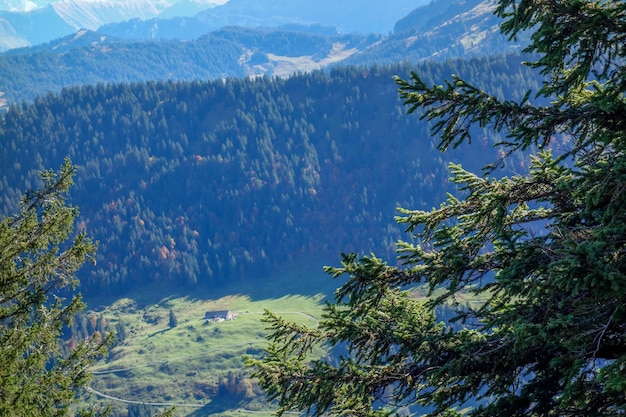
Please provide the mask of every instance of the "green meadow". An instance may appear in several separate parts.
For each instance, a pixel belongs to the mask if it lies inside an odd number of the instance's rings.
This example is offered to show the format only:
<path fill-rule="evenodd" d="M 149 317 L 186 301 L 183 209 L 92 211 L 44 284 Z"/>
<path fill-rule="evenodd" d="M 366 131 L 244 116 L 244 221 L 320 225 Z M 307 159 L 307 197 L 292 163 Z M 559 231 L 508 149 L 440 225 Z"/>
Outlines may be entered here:
<path fill-rule="evenodd" d="M 228 287 L 217 290 L 202 289 L 189 293 L 167 294 L 167 288 L 152 288 L 129 297 L 113 300 L 88 301 L 93 313 L 105 318 L 111 330 L 121 322 L 125 330 L 125 338 L 110 350 L 108 357 L 104 358 L 92 367 L 93 379 L 84 397 L 87 403 L 97 403 L 112 407 L 114 416 L 125 416 L 129 407 L 140 404 L 150 405 L 153 411 L 175 407 L 174 416 L 242 415 L 241 412 L 257 415 L 271 415 L 272 409 L 250 378 L 249 371 L 244 365 L 245 355 L 260 355 L 265 344 L 266 328 L 261 319 L 266 309 L 279 314 L 289 320 L 314 326 L 321 315 L 323 302 L 340 283 L 322 271 L 323 262 L 316 260 L 286 267 L 270 278 L 259 280 L 248 286 Z M 205 320 L 205 312 L 228 310 L 234 315 L 234 319 L 219 321 Z M 176 318 L 177 327 L 170 327 L 170 309 Z"/>

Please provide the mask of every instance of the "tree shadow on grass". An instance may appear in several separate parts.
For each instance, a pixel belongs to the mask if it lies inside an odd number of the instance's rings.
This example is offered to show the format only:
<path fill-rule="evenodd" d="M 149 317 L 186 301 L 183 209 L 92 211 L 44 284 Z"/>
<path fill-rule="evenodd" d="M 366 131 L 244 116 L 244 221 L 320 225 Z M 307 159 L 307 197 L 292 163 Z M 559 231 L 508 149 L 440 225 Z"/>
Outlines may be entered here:
<path fill-rule="evenodd" d="M 162 329 L 154 332 L 148 335 L 148 338 L 151 338 L 155 336 L 166 332 L 170 330 L 170 328 L 165 328 L 167 329 Z"/>
<path fill-rule="evenodd" d="M 101 296 L 86 300 L 90 308 L 97 310 L 111 304 L 121 297 L 127 297 L 132 299 L 137 309 L 142 309 L 148 306 L 162 303 L 166 298 L 187 297 L 192 300 L 200 300 L 219 299 L 227 296 L 236 295 L 247 296 L 253 301 L 272 299 L 276 299 L 291 295 L 314 296 L 322 294 L 327 298 L 332 298 L 335 290 L 345 281 L 346 277 L 334 279 L 322 269 L 327 265 L 340 265 L 340 259 L 336 254 L 330 255 L 318 255 L 304 257 L 284 263 L 267 275 L 237 277 L 218 285 L 205 283 L 200 283 L 193 287 L 181 286 L 174 286 L 170 283 L 142 287 L 140 291 L 136 289 L 123 296 Z"/>
<path fill-rule="evenodd" d="M 250 414 L 246 413 L 246 402 L 239 399 L 226 396 L 219 396 L 215 398 L 208 404 L 201 408 L 197 409 L 193 412 L 185 416 L 188 417 L 199 417 L 218 416 L 227 412 L 231 413 L 235 410 L 241 410 L 241 415 L 249 415 L 255 412 L 251 412 Z"/>

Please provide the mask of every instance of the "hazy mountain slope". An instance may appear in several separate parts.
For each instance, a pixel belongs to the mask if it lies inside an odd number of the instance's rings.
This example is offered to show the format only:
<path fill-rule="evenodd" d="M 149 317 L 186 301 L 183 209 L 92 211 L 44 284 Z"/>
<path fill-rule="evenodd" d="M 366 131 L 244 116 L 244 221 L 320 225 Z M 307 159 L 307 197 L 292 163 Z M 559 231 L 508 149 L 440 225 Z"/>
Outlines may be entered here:
<path fill-rule="evenodd" d="M 42 43 L 63 36 L 65 36 L 75 31 L 75 28 L 60 17 L 56 12 L 52 6 L 47 6 L 27 12 L 0 11 L 0 17 L 5 23 L 4 27 L 10 27 L 16 37 L 22 40 L 28 45 L 32 45 Z M 6 42 L 0 41 L 0 46 L 4 47 Z"/>
<path fill-rule="evenodd" d="M 107 1 L 89 1 L 67 0 L 65 1 L 52 3 L 51 5 L 57 13 L 63 20 L 76 29 L 85 29 L 94 30 L 106 23 L 129 20 L 133 18 L 148 19 L 155 17 L 160 13 L 165 5 L 144 1 L 113 2 Z"/>
<path fill-rule="evenodd" d="M 441 60 L 453 57 L 505 53 L 520 53 L 525 41 L 524 34 L 520 35 L 518 42 L 511 42 L 498 30 L 502 21 L 492 14 L 496 5 L 490 0 L 437 0 L 437 1 L 417 9 L 397 22 L 394 33 L 367 49 L 346 59 L 342 64 L 366 64 L 371 62 L 390 63 L 402 61 Z"/>
<path fill-rule="evenodd" d="M 256 21 L 265 26 L 267 21 L 277 21 L 277 19 L 292 19 L 303 22 L 338 26 L 342 30 L 349 32 L 379 33 L 386 34 L 392 29 L 395 22 L 417 7 L 426 3 L 428 0 L 369 0 L 365 2 L 361 0 L 318 0 L 314 2 L 303 0 L 230 0 L 227 4 L 202 12 L 199 18 L 209 22 L 216 21 L 227 21 L 231 19 L 240 19 L 252 23 Z"/>
<path fill-rule="evenodd" d="M 264 74 L 286 75 L 298 71 L 309 71 L 340 60 L 376 41 L 376 38 L 347 35 L 335 36 L 297 31 L 232 28 L 227 28 L 188 42 L 172 41 L 130 43 L 89 31 L 82 31 L 44 46 L 7 52 L 0 55 L 0 90 L 11 103 L 33 98 L 37 95 L 53 91 L 57 92 L 66 86 L 104 82 L 125 81 L 132 82 L 169 79 L 179 80 L 209 79 Z M 40 75 L 45 68 L 45 78 Z"/>
<path fill-rule="evenodd" d="M 211 26 L 205 22 L 198 19 L 194 16 L 184 16 L 165 19 L 152 19 L 146 20 L 134 19 L 127 21 L 107 24 L 100 27 L 97 32 L 108 35 L 135 41 L 148 40 L 193 40 L 203 35 L 219 29 L 218 25 Z"/>
<path fill-rule="evenodd" d="M 465 13 L 484 1 L 485 0 L 434 0 L 427 4 L 419 7 L 397 21 L 394 27 L 394 32 L 399 33 L 408 30 L 431 30 L 436 27 L 459 15 Z"/>
<path fill-rule="evenodd" d="M 105 0 L 64 0 L 33 3 L 9 1 L 0 2 L 0 18 L 4 23 L 0 28 L 0 51 L 26 45 L 35 45 L 53 40 L 60 37 L 68 35 L 80 29 L 86 29 L 95 30 L 101 26 L 106 24 L 137 19 L 144 20 L 154 18 L 164 12 L 164 17 L 189 16 L 218 4 L 222 4 L 224 0 L 151 0 L 133 0 L 127 1 Z M 5 40 L 3 35 L 10 35 Z M 13 38 L 19 39 L 17 43 Z"/>
<path fill-rule="evenodd" d="M 91 50 L 95 53 L 98 49 L 103 50 L 107 48 L 115 48 L 117 44 L 126 44 L 130 43 L 122 39 L 103 35 L 93 31 L 83 29 L 72 34 L 47 43 L 30 47 L 13 49 L 0 54 L 0 61 L 7 57 L 15 57 L 20 56 L 35 60 L 44 60 L 44 58 L 37 58 L 40 54 L 49 58 L 59 55 L 71 54 L 75 50 L 86 48 Z M 48 70 L 49 76 L 54 76 L 55 72 L 55 68 L 51 66 Z"/>
<path fill-rule="evenodd" d="M 178 17 L 190 17 L 195 15 L 202 11 L 206 10 L 209 7 L 213 7 L 213 3 L 207 3 L 207 0 L 182 0 L 177 2 L 171 6 L 163 10 L 159 14 L 159 19 L 166 19 Z"/>
<path fill-rule="evenodd" d="M 0 51 L 28 46 L 29 42 L 25 39 L 23 35 L 19 34 L 11 25 L 6 19 L 0 17 Z"/>

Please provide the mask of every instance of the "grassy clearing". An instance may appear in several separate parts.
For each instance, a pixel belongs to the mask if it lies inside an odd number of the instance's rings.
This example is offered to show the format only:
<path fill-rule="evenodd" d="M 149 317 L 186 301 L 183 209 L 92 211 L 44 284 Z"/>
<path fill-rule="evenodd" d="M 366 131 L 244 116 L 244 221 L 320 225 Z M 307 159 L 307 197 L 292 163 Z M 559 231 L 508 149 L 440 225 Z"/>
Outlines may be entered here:
<path fill-rule="evenodd" d="M 323 300 L 339 284 L 322 272 L 321 263 L 311 263 L 300 266 L 287 267 L 273 277 L 250 287 L 235 286 L 217 291 L 197 291 L 193 294 L 168 295 L 157 289 L 131 297 L 112 300 L 98 306 L 97 313 L 105 317 L 112 329 L 119 322 L 123 323 L 128 337 L 110 351 L 109 357 L 96 364 L 92 369 L 94 377 L 90 387 L 95 391 L 84 396 L 87 402 L 98 402 L 113 406 L 113 416 L 125 416 L 129 402 L 168 404 L 176 404 L 175 416 L 239 415 L 252 412 L 255 416 L 272 415 L 260 392 L 247 381 L 248 371 L 243 365 L 243 356 L 260 354 L 265 344 L 265 324 L 260 320 L 265 309 L 278 313 L 290 320 L 314 326 L 320 317 Z M 204 319 L 205 311 L 228 310 L 235 314 L 235 319 L 218 322 L 210 322 Z M 174 311 L 178 324 L 174 329 L 169 326 L 169 310 Z"/>
<path fill-rule="evenodd" d="M 295 57 L 291 56 L 285 56 L 267 53 L 268 62 L 263 64 L 249 65 L 247 66 L 248 75 L 258 75 L 270 73 L 275 76 L 283 77 L 287 77 L 296 72 L 308 72 L 326 67 L 331 64 L 339 62 L 358 52 L 358 48 L 346 48 L 346 44 L 337 42 L 325 56 L 308 55 Z M 241 64 L 248 64 L 244 59 Z"/>
<path fill-rule="evenodd" d="M 109 358 L 93 367 L 94 379 L 91 386 L 96 391 L 125 400 L 152 403 L 193 404 L 199 406 L 205 405 L 219 393 L 221 381 L 231 373 L 240 378 L 246 376 L 247 372 L 243 366 L 243 356 L 260 354 L 265 343 L 265 326 L 260 320 L 264 308 L 279 312 L 289 320 L 315 325 L 321 311 L 321 296 L 288 296 L 267 301 L 252 301 L 246 296 L 229 296 L 215 300 L 190 300 L 185 297 L 169 299 L 160 304 L 149 305 L 144 309 L 132 308 L 131 300 L 125 299 L 113 304 L 101 313 L 113 324 L 121 320 L 127 329 L 128 336 L 126 340 L 111 350 Z M 226 309 L 235 312 L 236 316 L 233 320 L 210 322 L 203 319 L 205 311 Z M 177 317 L 178 327 L 169 328 L 169 308 Z M 181 415 L 187 415 L 188 408 L 178 407 Z M 117 406 L 124 406 L 119 400 Z M 253 400 L 254 395 L 245 399 Z"/>

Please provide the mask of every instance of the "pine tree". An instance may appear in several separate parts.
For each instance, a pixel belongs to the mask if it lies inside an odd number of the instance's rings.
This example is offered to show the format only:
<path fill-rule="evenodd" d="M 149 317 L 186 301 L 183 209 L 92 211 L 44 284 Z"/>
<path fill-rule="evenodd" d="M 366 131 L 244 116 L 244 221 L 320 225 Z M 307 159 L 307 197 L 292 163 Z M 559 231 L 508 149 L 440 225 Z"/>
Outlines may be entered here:
<path fill-rule="evenodd" d="M 396 79 L 409 110 L 432 122 L 433 133 L 440 136 L 440 149 L 467 145 L 473 125 L 500 131 L 506 138 L 500 145 L 507 152 L 538 149 L 527 174 L 508 177 L 496 177 L 496 166 L 488 166 L 483 175 L 472 174 L 456 164 L 451 166 L 452 178 L 460 192 L 432 211 L 404 210 L 397 219 L 419 244 L 398 242 L 400 267 L 392 266 L 374 256 L 343 255 L 341 268 L 326 268 L 333 276 L 348 275 L 316 329 L 297 325 L 268 312 L 266 316 L 271 331 L 265 358 L 248 361 L 269 397 L 278 401 L 280 414 L 293 409 L 316 415 L 379 416 L 404 405 L 429 416 L 444 416 L 470 406 L 469 416 L 608 416 L 626 412 L 626 164 L 625 42 L 626 38 L 626 3 L 615 0 L 498 0 L 496 14 L 503 18 L 502 30 L 512 38 L 529 29 L 533 34 L 527 50 L 536 60 L 528 64 L 545 74 L 547 82 L 533 96 L 530 91 L 520 102 L 502 100 L 455 77 L 443 86 L 427 86 L 415 72 L 409 81 Z M 315 346 L 347 346 L 349 353 L 336 363 L 310 356 Z M 459 326 L 447 326 L 434 316 L 435 308 L 452 308 Z M 431 294 L 426 303 L 418 300 L 402 289 L 424 284 Z M 461 296 L 478 300 L 469 306 L 459 301 Z"/>
<path fill-rule="evenodd" d="M 126 339 L 127 335 L 126 327 L 122 321 L 118 321 L 120 322 L 117 322 L 115 327 L 116 343 L 121 343 Z"/>
<path fill-rule="evenodd" d="M 75 398 L 76 392 L 89 381 L 90 375 L 87 369 L 105 350 L 105 342 L 99 343 L 89 340 L 76 344 L 72 351 L 63 356 L 59 338 L 64 327 L 71 325 L 71 320 L 85 307 L 79 296 L 72 296 L 68 303 L 59 294 L 68 294 L 77 282 L 74 274 L 86 260 L 93 257 L 95 245 L 84 233 L 72 234 L 73 224 L 78 213 L 76 208 L 66 204 L 65 197 L 71 184 L 75 169 L 67 159 L 58 173 L 49 171 L 42 174 L 43 185 L 39 190 L 27 192 L 21 201 L 21 213 L 0 219 L 0 416 L 66 416 Z"/>
<path fill-rule="evenodd" d="M 170 328 L 174 328 L 178 326 L 178 321 L 172 309 L 170 309 L 169 312 L 169 326 Z"/>

